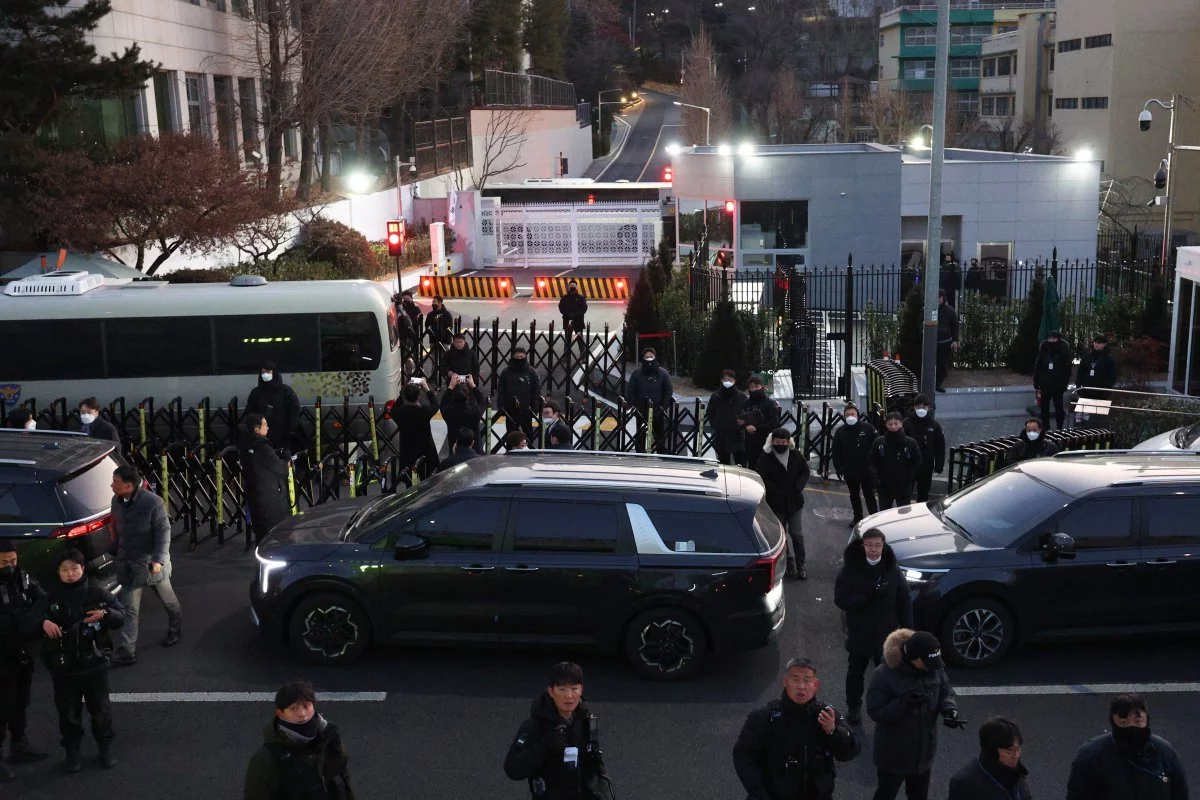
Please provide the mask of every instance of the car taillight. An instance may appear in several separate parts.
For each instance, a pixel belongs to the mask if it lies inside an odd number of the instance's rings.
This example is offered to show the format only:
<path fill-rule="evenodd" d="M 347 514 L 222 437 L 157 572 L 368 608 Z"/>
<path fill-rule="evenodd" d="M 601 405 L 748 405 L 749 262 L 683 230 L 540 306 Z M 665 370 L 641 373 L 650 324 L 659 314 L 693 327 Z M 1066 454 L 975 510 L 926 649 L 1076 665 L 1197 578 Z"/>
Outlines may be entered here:
<path fill-rule="evenodd" d="M 765 567 L 768 571 L 768 578 L 764 592 L 768 593 L 775 584 L 779 575 L 779 564 L 783 557 L 786 548 L 781 548 L 778 553 L 772 556 L 760 558 L 751 563 L 751 568 L 758 567 Z"/>
<path fill-rule="evenodd" d="M 91 521 L 56 528 L 50 536 L 57 539 L 72 538 L 86 535 L 101 529 L 109 525 L 111 521 L 111 515 L 106 515 L 102 517 Z"/>

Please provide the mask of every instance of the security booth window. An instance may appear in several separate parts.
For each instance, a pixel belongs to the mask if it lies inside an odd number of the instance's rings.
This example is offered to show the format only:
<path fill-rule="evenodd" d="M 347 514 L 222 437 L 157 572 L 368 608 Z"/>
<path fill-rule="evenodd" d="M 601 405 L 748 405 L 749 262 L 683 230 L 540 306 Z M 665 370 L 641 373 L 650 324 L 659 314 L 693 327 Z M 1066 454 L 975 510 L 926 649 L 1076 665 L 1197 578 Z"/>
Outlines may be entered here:
<path fill-rule="evenodd" d="M 749 249 L 788 250 L 807 248 L 808 214 L 808 200 L 787 200 L 783 201 L 742 201 L 739 228 L 742 235 L 742 248 Z"/>

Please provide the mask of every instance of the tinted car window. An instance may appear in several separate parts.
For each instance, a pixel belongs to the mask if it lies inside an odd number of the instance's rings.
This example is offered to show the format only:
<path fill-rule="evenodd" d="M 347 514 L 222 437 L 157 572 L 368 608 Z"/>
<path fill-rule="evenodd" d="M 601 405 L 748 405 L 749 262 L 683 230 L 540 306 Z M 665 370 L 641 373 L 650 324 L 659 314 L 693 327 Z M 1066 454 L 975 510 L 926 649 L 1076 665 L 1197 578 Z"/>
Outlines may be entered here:
<path fill-rule="evenodd" d="M 105 322 L 107 349 L 108 377 L 115 378 L 207 375 L 213 373 L 211 338 L 211 319 L 207 317 L 113 318 Z M 155 356 L 147 359 L 145 350 L 138 343 L 154 342 Z"/>
<path fill-rule="evenodd" d="M 518 502 L 513 550 L 522 552 L 537 551 L 608 553 L 616 552 L 618 530 L 617 508 L 613 504 L 590 503 L 574 503 L 530 500 Z"/>
<path fill-rule="evenodd" d="M 1132 543 L 1132 500 L 1125 498 L 1087 500 L 1071 509 L 1056 522 L 1056 530 L 1073 537 L 1077 549 L 1119 547 Z"/>
<path fill-rule="evenodd" d="M 66 521 L 75 521 L 91 517 L 110 510 L 113 496 L 111 485 L 113 473 L 117 467 L 117 463 L 108 457 L 81 471 L 65 477 L 56 485 L 56 493 L 63 507 Z"/>
<path fill-rule="evenodd" d="M 1200 496 L 1175 496 L 1143 499 L 1147 531 L 1150 543 L 1154 545 L 1183 544 L 1200 543 Z"/>
<path fill-rule="evenodd" d="M 1070 497 L 1020 472 L 1005 471 L 970 486 L 944 499 L 933 510 L 963 529 L 972 541 L 987 547 L 1008 547 L 1034 526 L 1068 503 Z"/>
<path fill-rule="evenodd" d="M 13 485 L 0 485 L 0 523 L 60 523 L 60 514 L 53 507 L 52 503 L 45 490 L 41 485 L 27 484 L 17 484 Z"/>
<path fill-rule="evenodd" d="M 351 313 L 329 313 L 320 315 L 321 371 L 374 370 L 378 368 L 383 351 L 375 315 L 369 312 Z"/>
<path fill-rule="evenodd" d="M 257 372 L 263 361 L 273 361 L 284 374 L 299 371 L 307 372 L 320 370 L 317 314 L 262 314 L 217 316 L 214 321 L 216 336 L 218 374 L 238 374 L 251 375 Z"/>
<path fill-rule="evenodd" d="M 73 319 L 68 321 L 50 320 L 25 320 L 0 322 L 0 341 L 5 342 L 3 362 L 3 380 L 15 382 L 42 380 L 75 380 L 103 378 L 103 339 L 101 333 L 101 321 L 97 319 Z"/>
<path fill-rule="evenodd" d="M 472 499 L 456 501 L 432 510 L 424 512 L 416 519 L 414 529 L 417 534 L 428 539 L 432 550 L 446 552 L 489 550 L 493 548 L 496 534 L 502 524 L 505 501 L 489 499 Z"/>
<path fill-rule="evenodd" d="M 755 549 L 736 518 L 729 513 L 708 513 L 670 510 L 648 510 L 648 514 L 664 543 L 669 549 L 710 553 L 749 553 Z"/>

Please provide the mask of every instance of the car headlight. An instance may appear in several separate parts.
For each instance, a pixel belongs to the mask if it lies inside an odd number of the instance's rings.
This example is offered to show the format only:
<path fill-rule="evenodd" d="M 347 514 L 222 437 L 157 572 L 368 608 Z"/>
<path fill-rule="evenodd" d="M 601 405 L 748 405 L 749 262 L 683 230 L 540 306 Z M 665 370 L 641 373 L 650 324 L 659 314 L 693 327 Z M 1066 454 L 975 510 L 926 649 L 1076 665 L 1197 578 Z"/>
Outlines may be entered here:
<path fill-rule="evenodd" d="M 260 554 L 256 548 L 255 553 L 255 557 L 259 564 L 259 577 L 260 593 L 265 595 L 268 590 L 270 575 L 275 571 L 283 568 L 287 566 L 287 562 L 282 560 L 266 558 Z"/>
<path fill-rule="evenodd" d="M 909 568 L 901 566 L 906 581 L 911 585 L 924 585 L 932 583 L 936 581 L 949 571 L 948 569 L 933 569 Z"/>

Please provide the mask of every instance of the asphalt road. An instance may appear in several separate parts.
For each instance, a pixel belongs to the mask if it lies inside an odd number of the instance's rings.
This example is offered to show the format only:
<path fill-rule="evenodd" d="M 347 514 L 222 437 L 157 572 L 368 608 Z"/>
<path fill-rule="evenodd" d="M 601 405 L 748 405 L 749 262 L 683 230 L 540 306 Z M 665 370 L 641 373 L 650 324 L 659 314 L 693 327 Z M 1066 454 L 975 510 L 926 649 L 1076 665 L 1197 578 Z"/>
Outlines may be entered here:
<path fill-rule="evenodd" d="M 531 651 L 385 648 L 346 670 L 316 670 L 299 666 L 257 636 L 247 613 L 247 585 L 254 574 L 253 560 L 234 545 L 203 544 L 193 554 L 176 547 L 176 584 L 185 612 L 184 642 L 172 651 L 154 645 L 165 634 L 165 617 L 152 597 L 144 601 L 139 665 L 111 672 L 117 700 L 145 699 L 114 706 L 120 767 L 107 773 L 94 766 L 94 744 L 85 742 L 86 771 L 73 777 L 60 774 L 53 763 L 17 767 L 20 783 L 4 787 L 2 797 L 104 800 L 132 797 L 208 800 L 240 797 L 242 773 L 272 712 L 270 701 L 162 697 L 163 692 L 273 692 L 280 683 L 301 674 L 313 680 L 321 692 L 386 692 L 385 699 L 317 703 L 319 709 L 342 728 L 351 756 L 357 793 L 361 799 L 468 800 L 528 797 L 525 786 L 505 779 L 501 766 L 506 748 L 551 662 L 566 658 L 579 661 L 587 673 L 587 695 L 604 722 L 606 758 L 622 799 L 641 800 L 739 800 L 744 796 L 731 767 L 730 749 L 748 709 L 778 695 L 781 664 L 799 653 L 817 660 L 824 683 L 821 696 L 843 709 L 842 676 L 845 660 L 838 616 L 830 600 L 846 532 L 845 499 L 835 486 L 811 489 L 806 519 L 810 581 L 787 585 L 788 617 L 779 641 L 761 650 L 719 658 L 708 673 L 687 684 L 654 684 L 633 677 L 616 658 L 558 649 Z M 976 754 L 976 726 L 990 715 L 1002 713 L 1018 720 L 1026 736 L 1025 758 L 1036 797 L 1062 797 L 1070 759 L 1081 742 L 1106 730 L 1107 696 L 1074 693 L 1035 695 L 1024 689 L 993 689 L 960 699 L 961 714 L 973 724 L 964 732 L 941 729 L 941 745 L 934 771 L 934 798 L 944 798 L 949 775 Z M 1145 683 L 1193 680 L 1200 641 L 1140 638 L 1131 641 L 1041 646 L 1020 652 L 999 668 L 977 673 L 951 672 L 958 687 L 1021 687 L 1046 684 Z M 1176 743 L 1194 786 L 1200 779 L 1194 742 L 1200 741 L 1200 704 L 1195 693 L 1150 693 L 1153 730 Z M 868 722 L 863 755 L 840 770 L 838 798 L 869 798 L 873 785 Z M 49 683 L 39 666 L 30 735 L 48 748 L 56 739 Z"/>
<path fill-rule="evenodd" d="M 661 179 L 661 168 L 656 174 L 646 169 L 660 149 L 660 135 L 668 109 L 675 110 L 669 95 L 646 91 L 642 95 L 644 102 L 620 153 L 598 177 L 597 181 L 610 182 L 625 180 L 636 182 L 644 180 L 656 181 Z"/>

